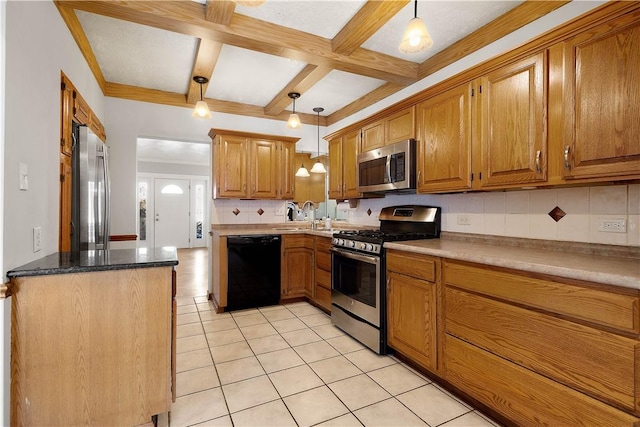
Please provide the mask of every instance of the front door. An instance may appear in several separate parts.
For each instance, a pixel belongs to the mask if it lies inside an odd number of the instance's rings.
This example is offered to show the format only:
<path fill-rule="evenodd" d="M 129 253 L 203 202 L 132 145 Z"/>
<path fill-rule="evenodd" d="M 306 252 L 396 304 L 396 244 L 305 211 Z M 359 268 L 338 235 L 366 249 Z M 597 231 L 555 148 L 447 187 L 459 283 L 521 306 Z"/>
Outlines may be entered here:
<path fill-rule="evenodd" d="M 190 233 L 189 226 L 190 199 L 189 180 L 185 179 L 163 179 L 157 178 L 154 185 L 155 189 L 155 211 L 154 215 L 155 229 L 155 247 L 174 246 L 178 248 L 189 248 L 190 244 L 189 237 Z"/>

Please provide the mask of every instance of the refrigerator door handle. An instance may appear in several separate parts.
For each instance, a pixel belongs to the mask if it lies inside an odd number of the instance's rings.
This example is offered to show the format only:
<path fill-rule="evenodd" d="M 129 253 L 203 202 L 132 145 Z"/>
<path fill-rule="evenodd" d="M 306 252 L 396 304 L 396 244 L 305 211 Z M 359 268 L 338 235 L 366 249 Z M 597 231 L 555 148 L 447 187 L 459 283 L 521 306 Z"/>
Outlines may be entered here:
<path fill-rule="evenodd" d="M 105 188 L 105 204 L 104 227 L 103 232 L 104 240 L 103 247 L 105 250 L 109 250 L 110 216 L 110 186 L 109 161 L 108 146 L 104 143 L 102 152 L 103 154 L 103 169 Z"/>

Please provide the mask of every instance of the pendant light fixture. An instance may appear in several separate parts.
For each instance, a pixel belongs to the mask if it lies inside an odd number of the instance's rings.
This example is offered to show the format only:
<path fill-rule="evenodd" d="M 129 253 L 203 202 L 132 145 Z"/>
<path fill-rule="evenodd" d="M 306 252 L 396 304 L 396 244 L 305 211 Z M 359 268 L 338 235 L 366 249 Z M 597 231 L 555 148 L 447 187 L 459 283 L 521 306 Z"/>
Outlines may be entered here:
<path fill-rule="evenodd" d="M 429 49 L 433 44 L 433 40 L 429 34 L 423 20 L 417 17 L 417 0 L 414 1 L 414 18 L 409 21 L 400 44 L 399 47 L 400 52 L 409 54 L 416 53 Z"/>
<path fill-rule="evenodd" d="M 308 177 L 310 176 L 309 171 L 305 168 L 303 162 L 295 175 L 297 177 Z"/>
<path fill-rule="evenodd" d="M 300 97 L 300 93 L 294 92 L 290 92 L 292 93 L 288 93 L 288 97 L 292 99 L 293 101 L 293 107 L 292 114 L 290 114 L 287 124 L 287 128 L 293 129 L 297 129 L 301 128 L 301 123 L 298 115 L 296 114 L 295 109 L 295 100 Z"/>
<path fill-rule="evenodd" d="M 194 76 L 193 80 L 200 85 L 200 100 L 196 104 L 193 113 L 192 112 L 193 117 L 204 118 L 211 118 L 211 113 L 209 109 L 208 104 L 203 100 L 202 85 L 208 83 L 209 79 L 205 77 L 201 76 Z"/>
<path fill-rule="evenodd" d="M 317 113 L 317 148 L 317 152 L 318 158 L 316 162 L 313 166 L 311 170 L 312 173 L 325 173 L 327 172 L 323 164 L 320 160 L 319 155 L 320 157 L 319 150 L 319 134 L 320 116 L 320 112 L 324 111 L 324 108 L 320 107 L 316 107 L 312 110 Z"/>

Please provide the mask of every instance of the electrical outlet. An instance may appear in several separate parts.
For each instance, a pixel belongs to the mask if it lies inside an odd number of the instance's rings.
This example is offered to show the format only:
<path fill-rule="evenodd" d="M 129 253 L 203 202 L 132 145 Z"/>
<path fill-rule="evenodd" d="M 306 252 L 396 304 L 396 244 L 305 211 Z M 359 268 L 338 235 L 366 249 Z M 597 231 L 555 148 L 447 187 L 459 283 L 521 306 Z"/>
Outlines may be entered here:
<path fill-rule="evenodd" d="M 41 227 L 34 227 L 33 230 L 33 252 L 39 252 L 42 248 L 42 234 Z"/>
<path fill-rule="evenodd" d="M 599 219 L 598 231 L 602 232 L 617 233 L 626 233 L 626 219 L 603 219 Z"/>
<path fill-rule="evenodd" d="M 457 224 L 460 225 L 470 225 L 471 220 L 469 215 L 464 214 L 462 215 L 458 215 L 457 218 Z"/>

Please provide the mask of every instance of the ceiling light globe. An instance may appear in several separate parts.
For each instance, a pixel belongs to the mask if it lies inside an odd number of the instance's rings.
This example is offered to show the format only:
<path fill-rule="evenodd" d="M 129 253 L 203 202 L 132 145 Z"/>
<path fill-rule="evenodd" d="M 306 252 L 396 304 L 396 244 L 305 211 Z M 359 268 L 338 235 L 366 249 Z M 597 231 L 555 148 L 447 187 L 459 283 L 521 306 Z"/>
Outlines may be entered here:
<path fill-rule="evenodd" d="M 211 114 L 207 103 L 206 102 L 201 100 L 196 103 L 193 113 L 193 117 L 204 118 L 211 118 Z"/>
<path fill-rule="evenodd" d="M 433 41 L 427 30 L 425 25 L 421 18 L 415 17 L 408 24 L 398 50 L 404 53 L 415 53 L 423 51 L 432 47 Z"/>
<path fill-rule="evenodd" d="M 301 166 L 298 170 L 295 175 L 297 177 L 308 177 L 310 176 L 309 171 L 303 166 L 305 165 L 301 165 Z"/>
<path fill-rule="evenodd" d="M 299 129 L 301 126 L 301 122 L 298 115 L 294 113 L 290 115 L 287 123 L 287 128 L 292 129 Z"/>
<path fill-rule="evenodd" d="M 315 173 L 325 173 L 327 172 L 323 164 L 319 161 L 317 161 L 313 166 L 310 172 Z"/>

